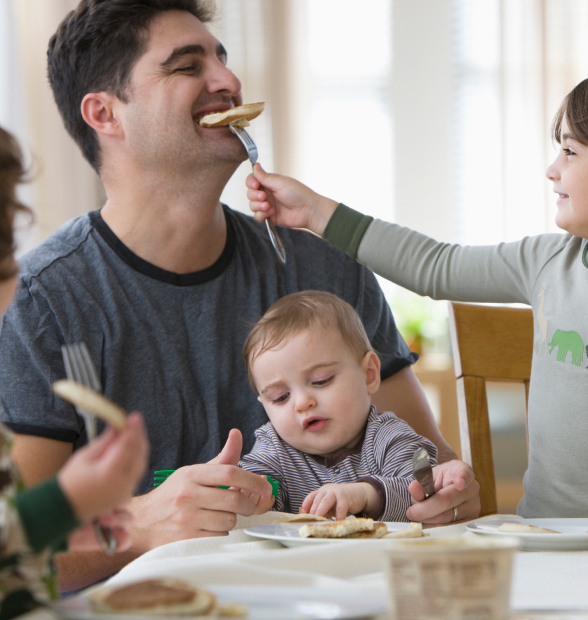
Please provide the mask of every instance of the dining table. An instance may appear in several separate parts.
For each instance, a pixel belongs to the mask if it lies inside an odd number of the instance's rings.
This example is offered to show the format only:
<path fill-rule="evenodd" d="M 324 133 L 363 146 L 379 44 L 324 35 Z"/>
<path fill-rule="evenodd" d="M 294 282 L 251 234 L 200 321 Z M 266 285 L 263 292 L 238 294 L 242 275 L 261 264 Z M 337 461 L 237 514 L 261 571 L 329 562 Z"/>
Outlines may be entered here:
<path fill-rule="evenodd" d="M 184 540 L 164 545 L 145 553 L 97 588 L 119 586 L 140 580 L 164 577 L 180 578 L 209 589 L 221 598 L 245 603 L 249 608 L 250 620 L 277 620 L 345 618 L 367 618 L 371 620 L 389 619 L 388 587 L 385 565 L 388 540 L 354 540 L 284 547 L 281 541 L 254 537 L 245 532 L 252 527 L 284 521 L 287 516 L 276 511 L 253 517 L 239 517 L 235 528 L 227 536 Z M 512 618 L 517 620 L 583 618 L 588 619 L 588 550 L 552 551 L 517 551 L 514 558 L 510 607 Z M 425 530 L 430 537 L 470 537 L 475 535 L 467 530 L 468 521 Z M 82 594 L 65 601 L 70 610 L 85 600 Z M 487 519 L 517 519 L 516 515 L 491 515 Z M 77 617 L 74 610 L 68 617 Z"/>

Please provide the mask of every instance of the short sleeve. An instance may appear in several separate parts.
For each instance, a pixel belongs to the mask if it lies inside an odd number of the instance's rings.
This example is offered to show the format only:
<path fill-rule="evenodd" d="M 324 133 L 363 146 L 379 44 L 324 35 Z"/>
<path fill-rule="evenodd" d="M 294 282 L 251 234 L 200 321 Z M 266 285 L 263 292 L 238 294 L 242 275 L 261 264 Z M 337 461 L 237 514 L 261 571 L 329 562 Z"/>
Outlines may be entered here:
<path fill-rule="evenodd" d="M 51 383 L 64 377 L 64 368 L 61 356 L 62 334 L 49 302 L 33 279 L 31 287 L 21 280 L 15 299 L 5 315 L 0 330 L 0 372 L 1 418 L 16 433 L 40 436 L 76 444 L 81 438 L 83 427 L 73 408 L 51 392 Z"/>
<path fill-rule="evenodd" d="M 418 359 L 418 355 L 410 350 L 397 328 L 389 305 L 373 273 L 364 267 L 360 267 L 361 273 L 357 302 L 355 307 L 362 320 L 372 346 L 381 360 L 381 376 L 383 380 L 395 374 L 407 366 L 415 363 Z"/>

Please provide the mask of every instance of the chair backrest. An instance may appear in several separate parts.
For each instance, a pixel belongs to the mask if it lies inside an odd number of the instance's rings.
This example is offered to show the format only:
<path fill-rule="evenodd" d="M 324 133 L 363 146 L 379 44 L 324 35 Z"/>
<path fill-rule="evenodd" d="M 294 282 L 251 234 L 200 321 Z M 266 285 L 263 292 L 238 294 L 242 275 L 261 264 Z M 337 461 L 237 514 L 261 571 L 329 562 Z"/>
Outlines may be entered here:
<path fill-rule="evenodd" d="M 512 381 L 524 383 L 527 402 L 533 350 L 533 321 L 532 310 L 500 306 L 488 306 L 450 302 L 450 327 L 457 385 L 458 405 L 462 459 L 471 465 L 480 485 L 481 515 L 495 514 L 497 510 L 496 488 L 486 389 L 486 380 Z"/>

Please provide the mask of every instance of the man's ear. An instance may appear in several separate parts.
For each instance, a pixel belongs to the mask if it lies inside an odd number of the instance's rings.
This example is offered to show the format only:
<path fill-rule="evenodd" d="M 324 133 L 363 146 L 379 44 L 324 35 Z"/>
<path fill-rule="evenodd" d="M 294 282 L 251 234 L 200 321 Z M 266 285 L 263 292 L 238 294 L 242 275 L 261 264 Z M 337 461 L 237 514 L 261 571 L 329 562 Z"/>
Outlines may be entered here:
<path fill-rule="evenodd" d="M 368 394 L 373 395 L 378 391 L 381 381 L 380 373 L 381 363 L 377 354 L 373 351 L 367 352 L 362 361 L 362 368 L 365 374 Z"/>
<path fill-rule="evenodd" d="M 81 103 L 81 113 L 84 121 L 98 133 L 104 135 L 119 137 L 123 135 L 123 130 L 116 113 L 116 104 L 120 100 L 114 95 L 103 92 L 86 94 Z"/>

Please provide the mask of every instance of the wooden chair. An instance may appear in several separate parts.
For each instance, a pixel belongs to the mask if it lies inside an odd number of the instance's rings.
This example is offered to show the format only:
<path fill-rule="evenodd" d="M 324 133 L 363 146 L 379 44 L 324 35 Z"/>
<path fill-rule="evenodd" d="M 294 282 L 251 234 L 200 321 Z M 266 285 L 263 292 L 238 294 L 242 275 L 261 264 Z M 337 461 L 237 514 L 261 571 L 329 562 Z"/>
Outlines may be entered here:
<path fill-rule="evenodd" d="M 507 307 L 478 305 L 450 302 L 450 328 L 457 384 L 459 421 L 462 459 L 472 466 L 480 486 L 481 516 L 497 513 L 496 483 L 495 478 L 486 389 L 486 380 L 512 381 L 524 383 L 527 403 L 533 350 L 533 321 L 532 310 Z"/>

